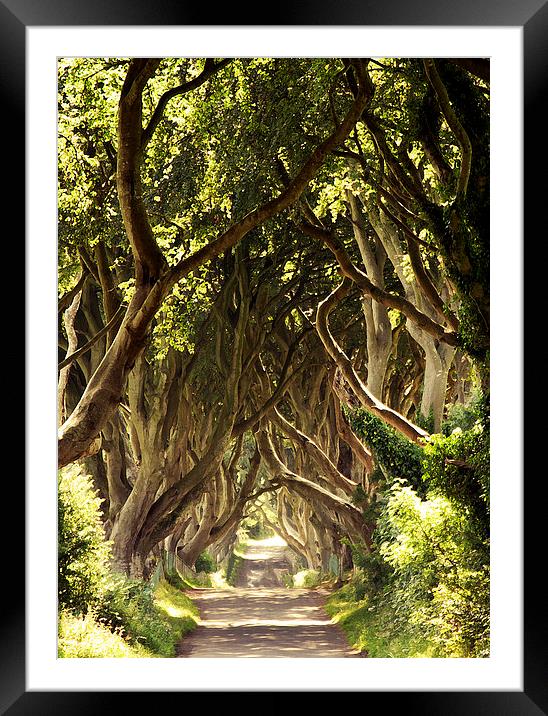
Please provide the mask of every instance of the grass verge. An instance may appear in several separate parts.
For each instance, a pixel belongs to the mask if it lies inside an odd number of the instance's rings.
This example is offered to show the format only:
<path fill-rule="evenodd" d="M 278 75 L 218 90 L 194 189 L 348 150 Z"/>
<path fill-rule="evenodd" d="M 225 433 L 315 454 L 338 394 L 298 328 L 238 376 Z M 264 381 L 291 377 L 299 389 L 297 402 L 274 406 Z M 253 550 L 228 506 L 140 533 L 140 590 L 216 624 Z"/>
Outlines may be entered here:
<path fill-rule="evenodd" d="M 76 616 L 67 611 L 62 611 L 59 616 L 59 626 L 58 653 L 59 658 L 134 658 L 153 657 L 154 654 L 139 644 L 132 644 L 124 636 L 121 630 L 117 629 L 113 632 L 103 623 L 98 621 L 95 615 L 90 612 L 82 617 Z"/>
<path fill-rule="evenodd" d="M 422 658 L 439 656 L 434 646 L 426 639 L 419 636 L 403 624 L 395 631 L 393 621 L 393 614 L 379 605 L 373 606 L 367 597 L 361 600 L 353 600 L 346 585 L 330 595 L 327 601 L 326 608 L 327 613 L 339 624 L 345 633 L 351 647 L 372 658 Z"/>
<path fill-rule="evenodd" d="M 145 583 L 128 580 L 120 581 L 113 591 L 108 605 L 100 612 L 89 612 L 84 616 L 77 616 L 65 611 L 60 613 L 58 652 L 60 658 L 164 658 L 174 657 L 177 643 L 197 625 L 198 609 L 191 599 L 162 578 L 153 590 Z"/>

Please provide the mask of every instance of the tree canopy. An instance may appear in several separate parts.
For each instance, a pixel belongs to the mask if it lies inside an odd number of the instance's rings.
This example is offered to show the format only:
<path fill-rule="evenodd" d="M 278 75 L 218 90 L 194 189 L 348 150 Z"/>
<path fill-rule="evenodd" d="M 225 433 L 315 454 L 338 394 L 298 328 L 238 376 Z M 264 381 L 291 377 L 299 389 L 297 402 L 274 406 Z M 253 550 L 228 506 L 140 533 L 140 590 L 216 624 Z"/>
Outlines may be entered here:
<path fill-rule="evenodd" d="M 83 462 L 104 502 L 104 521 L 117 564 L 127 572 L 147 575 L 166 550 L 193 566 L 205 549 L 226 556 L 241 522 L 254 515 L 275 528 L 310 568 L 324 568 L 334 553 L 343 564 L 385 562 L 398 591 L 409 573 L 413 549 L 428 560 L 425 538 L 415 524 L 419 514 L 436 541 L 452 534 L 422 588 L 440 609 L 430 619 L 451 619 L 447 589 L 466 589 L 488 564 L 489 448 L 489 62 L 425 58 L 66 58 L 59 60 L 59 466 Z M 467 653 L 484 644 L 484 632 L 461 639 L 455 648 Z"/>

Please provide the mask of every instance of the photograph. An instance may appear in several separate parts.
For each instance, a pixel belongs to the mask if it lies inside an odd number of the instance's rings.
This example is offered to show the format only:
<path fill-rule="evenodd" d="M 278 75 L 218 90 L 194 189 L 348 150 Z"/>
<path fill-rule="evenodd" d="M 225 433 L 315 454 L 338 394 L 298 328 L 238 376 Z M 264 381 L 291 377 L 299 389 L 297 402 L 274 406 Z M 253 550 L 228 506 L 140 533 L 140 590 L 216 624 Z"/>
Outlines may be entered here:
<path fill-rule="evenodd" d="M 403 58 L 60 58 L 58 66 L 59 512 L 59 657 L 485 657 L 489 655 L 489 519 L 490 369 L 489 212 L 490 78 L 488 58 Z"/>
<path fill-rule="evenodd" d="M 423 716 L 501 713 L 541 716 L 546 705 L 541 641 L 532 634 L 525 599 L 524 543 L 531 545 L 522 467 L 522 265 L 524 212 L 531 200 L 523 188 L 523 123 L 543 81 L 531 53 L 543 43 L 532 21 L 530 34 L 502 10 L 496 21 L 446 22 L 436 16 L 416 29 L 390 19 L 384 28 L 362 24 L 304 26 L 233 26 L 151 22 L 150 7 L 123 21 L 119 12 L 70 11 L 62 4 L 49 14 L 34 7 L 17 19 L 24 32 L 24 95 L 8 80 L 5 97 L 25 103 L 27 279 L 27 461 L 25 485 L 25 594 L 6 633 L 0 662 L 7 665 L 0 714 L 98 712 L 136 691 L 149 704 L 148 691 L 362 691 Z"/>

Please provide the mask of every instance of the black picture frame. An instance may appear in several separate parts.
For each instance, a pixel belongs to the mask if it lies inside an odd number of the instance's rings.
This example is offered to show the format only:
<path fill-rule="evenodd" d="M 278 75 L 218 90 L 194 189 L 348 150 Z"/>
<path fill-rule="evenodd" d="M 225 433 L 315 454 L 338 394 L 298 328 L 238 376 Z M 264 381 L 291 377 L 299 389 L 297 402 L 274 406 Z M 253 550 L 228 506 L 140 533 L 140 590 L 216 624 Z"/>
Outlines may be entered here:
<path fill-rule="evenodd" d="M 231 5 L 210 7 L 173 0 L 152 3 L 141 0 L 98 0 L 87 2 L 69 0 L 0 0 L 0 77 L 2 138 L 13 149 L 14 160 L 4 167 L 2 195 L 10 213 L 20 206 L 19 218 L 24 215 L 25 164 L 22 159 L 25 145 L 25 30 L 30 26 L 118 25 L 122 26 L 211 25 L 212 9 L 217 26 L 273 25 L 380 26 L 511 26 L 523 28 L 524 96 L 524 236 L 535 237 L 534 231 L 543 226 L 546 186 L 534 176 L 534 167 L 546 165 L 545 121 L 541 103 L 546 97 L 548 61 L 548 3 L 544 0 L 427 0 L 414 3 L 396 0 L 331 3 L 327 0 L 308 0 L 292 4 L 281 2 L 271 9 L 268 18 L 258 18 Z M 375 709 L 377 701 L 397 713 L 416 713 L 448 716 L 484 714 L 531 716 L 548 713 L 548 648 L 545 641 L 545 598 L 537 582 L 542 534 L 544 501 L 525 479 L 525 474 L 516 476 L 516 484 L 523 478 L 525 499 L 524 530 L 524 585 L 525 586 L 523 692 L 472 691 L 462 692 L 367 692 L 362 695 L 364 708 Z M 137 695 L 142 708 L 151 708 L 158 698 L 158 692 L 27 692 L 25 680 L 25 628 L 23 532 L 24 519 L 15 528 L 4 526 L 3 575 L 10 600 L 1 613 L 2 629 L 0 643 L 0 715 L 19 716 L 34 714 L 93 714 L 129 711 L 128 697 Z M 10 469 L 8 499 L 24 518 L 24 485 L 20 475 Z M 15 234 L 10 233 L 11 244 L 22 243 L 20 219 Z M 14 316 L 8 330 L 21 323 L 20 315 Z M 162 696 L 177 698 L 177 694 L 163 692 Z M 17 585 L 17 593 L 7 586 Z"/>

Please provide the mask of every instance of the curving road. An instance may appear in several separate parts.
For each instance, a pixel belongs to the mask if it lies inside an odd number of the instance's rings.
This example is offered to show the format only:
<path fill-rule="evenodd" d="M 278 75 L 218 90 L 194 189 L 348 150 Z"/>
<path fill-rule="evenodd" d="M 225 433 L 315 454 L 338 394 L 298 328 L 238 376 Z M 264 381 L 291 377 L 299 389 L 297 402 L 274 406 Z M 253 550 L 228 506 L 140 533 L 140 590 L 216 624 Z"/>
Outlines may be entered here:
<path fill-rule="evenodd" d="M 332 622 L 322 607 L 327 594 L 325 590 L 289 589 L 283 586 L 282 574 L 288 570 L 289 564 L 285 556 L 287 546 L 275 539 L 251 543 L 248 547 L 234 589 L 202 589 L 193 591 L 192 598 L 199 606 L 201 617 L 200 625 L 181 642 L 178 651 L 179 658 L 243 657 L 247 658 L 268 657 L 303 657 L 307 658 L 330 657 L 356 657 L 360 655 L 351 650 L 341 629 Z"/>

